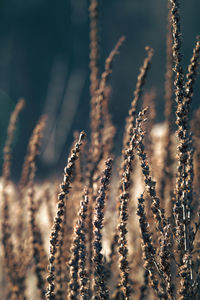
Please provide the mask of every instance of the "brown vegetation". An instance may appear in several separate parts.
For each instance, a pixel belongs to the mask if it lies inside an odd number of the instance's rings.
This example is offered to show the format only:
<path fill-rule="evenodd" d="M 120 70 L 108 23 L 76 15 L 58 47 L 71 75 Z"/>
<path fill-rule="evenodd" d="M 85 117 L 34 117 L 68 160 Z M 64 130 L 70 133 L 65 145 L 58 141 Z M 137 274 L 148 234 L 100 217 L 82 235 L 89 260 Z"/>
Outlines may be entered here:
<path fill-rule="evenodd" d="M 200 239 L 199 232 L 200 220 L 199 189 L 200 171 L 200 144 L 199 109 L 190 123 L 190 110 L 200 53 L 200 42 L 198 38 L 186 74 L 182 66 L 180 17 L 178 0 L 169 0 L 169 6 L 165 95 L 165 120 L 159 140 L 155 141 L 155 113 L 154 100 L 156 96 L 154 92 L 146 93 L 142 99 L 143 89 L 153 54 L 153 49 L 146 47 L 147 55 L 141 68 L 126 122 L 122 144 L 121 168 L 115 159 L 113 149 L 115 129 L 112 122 L 108 104 L 110 93 L 108 79 L 112 71 L 112 63 L 125 37 L 120 39 L 106 60 L 104 73 L 99 77 L 99 55 L 98 0 L 90 0 L 90 54 L 91 132 L 86 141 L 86 134 L 82 132 L 76 137 L 64 171 L 63 181 L 60 185 L 56 182 L 35 183 L 36 162 L 46 118 L 42 116 L 35 128 L 29 144 L 19 183 L 14 185 L 11 181 L 12 142 L 18 116 L 25 102 L 20 100 L 11 116 L 4 153 L 4 161 L 2 175 L 1 207 L 0 286 L 1 299 L 49 299 L 70 300 L 105 299 L 170 299 L 195 300 L 200 299 L 200 262 L 199 251 Z M 146 107 L 138 111 L 144 104 L 151 107 Z M 173 113 L 173 105 L 176 109 L 175 117 Z"/>

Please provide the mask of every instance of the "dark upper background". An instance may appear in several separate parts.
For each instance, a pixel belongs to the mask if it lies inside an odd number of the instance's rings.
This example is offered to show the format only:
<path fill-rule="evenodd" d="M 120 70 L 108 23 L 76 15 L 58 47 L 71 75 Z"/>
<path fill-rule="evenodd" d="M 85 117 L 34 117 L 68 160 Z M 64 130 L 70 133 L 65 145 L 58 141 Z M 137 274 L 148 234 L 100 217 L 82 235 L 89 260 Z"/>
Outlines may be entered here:
<path fill-rule="evenodd" d="M 88 67 L 89 43 L 88 0 L 20 0 L 0 0 L 0 147 L 1 152 L 10 113 L 20 96 L 26 99 L 26 107 L 21 115 L 17 130 L 13 159 L 14 167 L 12 171 L 14 177 L 18 177 L 29 137 L 41 113 L 47 113 L 49 117 L 39 162 L 39 172 L 41 176 L 54 173 L 61 170 L 66 160 L 66 155 L 73 138 L 73 131 L 82 129 L 89 130 L 89 71 Z M 152 46 L 155 50 L 152 67 L 146 85 L 146 89 L 154 87 L 157 93 L 157 122 L 163 121 L 164 99 L 165 45 L 167 10 L 167 0 L 102 0 L 101 5 L 101 70 L 103 70 L 104 60 L 121 35 L 126 35 L 126 40 L 120 51 L 120 55 L 115 59 L 112 76 L 110 82 L 113 87 L 111 105 L 113 120 L 118 130 L 116 140 L 119 141 L 122 133 L 125 119 L 136 82 L 137 75 L 145 54 L 144 47 L 148 45 Z M 200 33 L 200 20 L 199 16 L 200 6 L 200 0 L 186 0 L 181 2 L 181 15 L 182 19 L 184 63 L 186 67 L 189 61 L 195 41 L 195 37 Z M 193 106 L 198 107 L 200 87 L 199 89 L 199 78 L 196 84 Z"/>

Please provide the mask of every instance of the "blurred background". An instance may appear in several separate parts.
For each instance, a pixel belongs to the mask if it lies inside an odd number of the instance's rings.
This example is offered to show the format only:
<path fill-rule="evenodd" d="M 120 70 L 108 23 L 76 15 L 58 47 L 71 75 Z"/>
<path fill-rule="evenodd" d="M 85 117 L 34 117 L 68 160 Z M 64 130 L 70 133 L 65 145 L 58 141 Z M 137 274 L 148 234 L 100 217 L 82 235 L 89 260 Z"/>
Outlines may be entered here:
<path fill-rule="evenodd" d="M 44 113 L 48 114 L 48 120 L 41 151 L 41 156 L 38 162 L 38 173 L 40 177 L 53 175 L 57 172 L 62 172 L 73 137 L 73 131 L 85 129 L 89 133 L 89 104 L 90 100 L 89 91 L 89 27 L 88 10 L 89 0 L 61 0 L 57 1 L 49 0 L 0 0 L 0 146 L 1 154 L 5 140 L 7 127 L 10 114 L 19 98 L 24 97 L 26 102 L 26 106 L 20 117 L 17 129 L 13 159 L 13 178 L 19 177 L 21 167 L 27 146 L 28 140 L 40 115 Z M 163 121 L 164 99 L 165 53 L 167 17 L 167 0 L 123 0 L 104 0 L 100 2 L 101 52 L 101 72 L 104 67 L 104 61 L 121 35 L 126 35 L 126 40 L 115 61 L 111 78 L 112 94 L 110 106 L 114 123 L 117 129 L 116 142 L 116 147 L 119 152 L 124 123 L 133 94 L 139 69 L 143 62 L 145 54 L 144 48 L 147 44 L 155 49 L 155 53 L 152 66 L 145 87 L 146 91 L 154 87 L 157 95 L 157 122 Z M 200 32 L 200 20 L 199 16 L 200 6 L 200 0 L 182 0 L 181 5 L 183 39 L 184 67 L 186 68 L 192 53 L 196 37 Z M 200 88 L 198 79 L 196 84 L 193 108 L 198 106 Z"/>

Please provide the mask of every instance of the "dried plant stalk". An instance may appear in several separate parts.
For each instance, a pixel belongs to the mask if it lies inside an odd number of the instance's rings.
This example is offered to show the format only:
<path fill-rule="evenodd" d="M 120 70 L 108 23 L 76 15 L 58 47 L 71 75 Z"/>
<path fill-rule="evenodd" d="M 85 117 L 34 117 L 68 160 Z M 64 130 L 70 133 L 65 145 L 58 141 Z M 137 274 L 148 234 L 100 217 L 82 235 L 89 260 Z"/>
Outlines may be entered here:
<path fill-rule="evenodd" d="M 105 143 L 103 135 L 106 129 L 105 127 L 104 120 L 105 115 L 103 113 L 107 107 L 107 103 L 109 98 L 107 94 L 107 88 L 106 90 L 107 83 L 109 76 L 112 72 L 112 65 L 114 58 L 118 53 L 118 51 L 124 40 L 124 37 L 121 37 L 112 51 L 106 60 L 105 65 L 105 70 L 102 75 L 98 90 L 96 91 L 95 98 L 95 117 L 91 132 L 91 139 L 90 154 L 88 162 L 87 183 L 88 187 L 91 192 L 91 203 L 89 204 L 90 208 L 89 219 L 89 238 L 91 242 L 93 233 L 92 225 L 93 203 L 94 198 L 95 200 L 96 193 L 97 181 L 100 176 L 100 167 L 106 158 L 105 156 L 108 152 L 110 148 Z M 90 243 L 90 249 L 89 253 L 90 259 L 90 270 L 89 274 L 91 283 L 92 269 L 92 248 Z M 113 132 L 113 126 L 110 127 L 112 134 Z"/>
<path fill-rule="evenodd" d="M 171 260 L 173 256 L 172 241 L 172 234 L 171 225 L 169 222 L 164 228 L 163 232 L 163 236 L 161 237 L 160 250 L 160 269 L 163 273 L 166 279 L 167 283 L 166 289 L 168 293 L 168 297 L 171 299 L 175 299 L 175 295 L 174 297 L 175 291 L 175 286 L 173 282 L 171 281 L 173 281 L 171 269 Z"/>
<path fill-rule="evenodd" d="M 189 158 L 192 146 L 189 125 L 189 115 L 191 99 L 193 92 L 193 86 L 196 76 L 197 63 L 199 58 L 200 44 L 198 40 L 194 50 L 193 55 L 187 76 L 188 82 L 184 84 L 183 72 L 181 64 L 181 57 L 180 50 L 181 44 L 180 33 L 181 35 L 180 29 L 179 2 L 171 0 L 172 6 L 171 10 L 173 34 L 173 55 L 175 63 L 174 69 L 176 74 L 176 79 L 174 83 L 175 87 L 176 100 L 177 104 L 176 119 L 176 123 L 178 127 L 177 132 L 178 141 L 177 154 L 178 161 L 177 174 L 176 188 L 175 192 L 176 196 L 176 200 L 174 212 L 176 223 L 176 232 L 178 239 L 178 248 L 180 255 L 181 270 L 180 274 L 181 278 L 181 290 L 180 288 L 181 299 L 186 299 L 192 296 L 191 292 L 193 283 L 192 277 L 191 258 L 192 245 L 189 237 L 193 235 L 193 231 L 190 225 L 190 217 L 191 213 L 190 209 L 192 200 L 190 192 L 192 183 L 188 184 L 189 174 L 189 168 L 193 161 Z M 188 269 L 188 274 L 186 275 L 181 269 Z"/>
<path fill-rule="evenodd" d="M 7 193 L 5 193 L 2 198 L 3 200 L 3 210 L 2 215 L 3 213 L 2 222 L 2 236 L 3 254 L 5 269 L 6 274 L 8 281 L 11 293 L 10 294 L 12 299 L 14 300 L 21 299 L 25 300 L 26 299 L 24 294 L 25 290 L 25 285 L 24 283 L 25 279 L 24 277 L 20 278 L 19 273 L 18 275 L 19 267 L 16 258 L 14 254 L 14 248 L 13 243 L 11 238 L 12 232 L 10 222 L 10 216 L 8 203 L 10 199 Z"/>
<path fill-rule="evenodd" d="M 138 199 L 138 205 L 137 214 L 139 217 L 140 227 L 142 235 L 143 245 L 143 255 L 145 262 L 144 268 L 150 273 L 148 274 L 150 281 L 152 289 L 153 288 L 159 299 L 171 299 L 175 300 L 174 293 L 174 287 L 171 282 L 171 275 L 169 268 L 167 271 L 167 277 L 170 276 L 170 280 L 168 280 L 168 277 L 166 279 L 166 274 L 164 268 L 166 267 L 165 263 L 168 264 L 168 252 L 170 248 L 168 236 L 162 235 L 163 240 L 160 249 L 161 249 L 161 264 L 157 261 L 156 250 L 153 244 L 152 237 L 152 233 L 149 229 L 149 223 L 148 223 L 145 211 L 144 200 L 143 193 Z M 166 232 L 168 231 L 168 227 L 165 226 L 164 231 Z M 159 279 L 161 280 L 159 288 Z M 162 255 L 164 252 L 166 256 Z"/>
<path fill-rule="evenodd" d="M 112 167 L 112 159 L 108 159 L 105 163 L 106 167 L 100 180 L 100 186 L 96 200 L 95 212 L 93 225 L 94 229 L 94 236 L 93 245 L 94 249 L 93 253 L 94 271 L 94 292 L 95 294 L 94 299 L 96 300 L 105 299 L 109 299 L 109 292 L 106 285 L 105 278 L 105 274 L 103 261 L 102 248 L 102 232 L 104 216 L 104 211 L 106 192 L 108 185 L 109 185 Z"/>
<path fill-rule="evenodd" d="M 160 185 L 160 189 L 159 194 L 162 200 L 166 195 L 165 193 L 167 189 L 168 194 L 168 198 L 171 200 L 171 196 L 173 183 L 173 171 L 172 164 L 173 166 L 172 145 L 172 138 L 173 116 L 172 112 L 173 102 L 173 67 L 172 44 L 171 21 L 171 16 L 170 11 L 171 5 L 168 1 L 168 20 L 167 27 L 166 50 L 166 62 L 165 85 L 165 110 L 166 130 L 164 150 L 164 160 L 163 158 L 164 163 Z M 167 201 L 166 209 L 168 205 L 168 210 L 171 215 L 172 211 L 172 201 Z"/>
<path fill-rule="evenodd" d="M 20 99 L 17 104 L 12 114 L 11 115 L 9 124 L 7 132 L 7 137 L 3 152 L 4 152 L 4 160 L 2 172 L 3 186 L 3 191 L 7 187 L 10 176 L 11 170 L 10 172 L 11 158 L 11 146 L 13 142 L 14 133 L 16 128 L 16 124 L 19 114 L 24 107 L 25 101 L 24 103 L 24 99 Z"/>
<path fill-rule="evenodd" d="M 174 84 L 176 97 L 175 98 L 177 104 L 176 117 L 176 123 L 178 127 L 177 131 L 177 135 L 179 142 L 178 151 L 178 159 L 177 176 L 175 192 L 176 199 L 175 208 L 176 229 L 176 233 L 178 238 L 178 247 L 181 252 L 180 256 L 181 261 L 185 250 L 184 247 L 184 239 L 186 238 L 186 234 L 183 217 L 182 198 L 181 200 L 183 190 L 185 189 L 185 168 L 187 161 L 187 143 L 188 133 L 184 121 L 185 117 L 187 118 L 187 111 L 185 111 L 184 102 L 185 93 L 184 84 L 184 76 L 182 66 L 182 54 L 180 53 L 181 45 L 180 15 L 179 14 L 179 1 L 175 0 L 170 0 L 171 4 L 171 13 L 173 36 L 173 51 L 175 78 Z"/>
<path fill-rule="evenodd" d="M 139 157 L 141 164 L 142 171 L 144 178 L 145 186 L 148 193 L 151 198 L 152 202 L 151 210 L 152 210 L 153 215 L 157 222 L 158 232 L 159 230 L 162 236 L 163 230 L 163 229 L 166 225 L 165 213 L 164 209 L 161 209 L 160 204 L 160 200 L 157 196 L 156 190 L 155 188 L 156 182 L 152 180 L 150 169 L 147 159 L 147 156 L 144 150 L 144 143 L 143 145 L 144 134 L 142 128 L 140 127 L 138 131 L 137 149 L 137 153 Z"/>
<path fill-rule="evenodd" d="M 144 145 L 145 145 L 148 156 L 150 160 L 150 162 L 152 166 L 156 165 L 156 159 L 153 158 L 153 150 L 155 145 L 153 145 L 151 136 L 152 128 L 153 128 L 156 116 L 156 107 L 155 102 L 156 98 L 156 94 L 154 90 L 152 90 L 149 92 L 144 93 L 143 100 L 143 108 L 148 107 L 149 107 L 149 109 L 147 113 L 147 120 L 145 124 L 145 129 L 147 133 L 145 137 Z"/>
<path fill-rule="evenodd" d="M 47 115 L 43 115 L 39 120 L 36 126 L 33 131 L 33 133 L 30 139 L 28 146 L 27 152 L 24 163 L 22 168 L 22 172 L 19 184 L 21 194 L 23 191 L 23 190 L 26 186 L 29 180 L 30 166 L 33 161 L 35 161 L 35 157 L 38 153 L 43 127 L 47 119 Z"/>
<path fill-rule="evenodd" d="M 36 157 L 39 153 L 39 149 L 42 136 L 47 117 L 44 114 L 39 120 L 35 128 L 34 129 L 28 145 L 28 149 L 25 162 L 24 165 L 24 172 L 21 178 L 25 178 L 19 183 L 20 188 L 19 193 L 19 200 L 20 200 L 19 204 L 17 229 L 18 247 L 18 252 L 20 263 L 22 270 L 22 272 L 25 272 L 26 266 L 27 261 L 22 257 L 24 256 L 28 256 L 27 253 L 31 252 L 26 248 L 30 246 L 28 245 L 24 246 L 25 244 L 25 240 L 27 237 L 27 230 L 26 226 L 25 213 L 27 206 L 24 197 L 23 189 L 29 185 L 29 181 L 32 180 L 31 178 L 33 170 L 31 169 L 35 168 L 35 161 Z"/>
<path fill-rule="evenodd" d="M 125 133 L 123 141 L 123 149 L 127 149 L 126 148 L 130 139 L 135 122 L 136 112 L 138 102 L 141 97 L 143 90 L 143 86 L 144 86 L 148 70 L 149 70 L 152 58 L 154 51 L 151 47 L 147 46 L 145 49 L 147 53 L 147 57 L 144 60 L 143 65 L 140 69 L 140 72 L 137 79 L 136 87 L 134 93 L 134 97 L 131 103 L 131 106 L 129 110 L 129 114 L 126 120 Z"/>
<path fill-rule="evenodd" d="M 54 263 L 55 259 L 55 255 L 57 251 L 58 246 L 58 240 L 63 224 L 63 215 L 65 214 L 65 210 L 66 204 L 65 204 L 67 193 L 68 195 L 70 187 L 70 183 L 72 176 L 73 168 L 74 170 L 75 161 L 78 157 L 78 153 L 79 153 L 83 138 L 85 137 L 85 133 L 81 131 L 79 138 L 79 139 L 74 148 L 72 151 L 71 155 L 68 160 L 67 166 L 64 169 L 64 177 L 63 182 L 60 186 L 60 192 L 58 196 L 58 202 L 56 215 L 53 226 L 50 239 L 50 245 L 49 268 L 49 274 L 47 278 L 49 285 L 46 295 L 46 299 L 52 300 L 56 298 L 56 296 L 54 292 L 55 286 L 55 273 L 56 267 Z"/>
<path fill-rule="evenodd" d="M 121 186 L 120 202 L 119 215 L 119 223 L 118 227 L 119 235 L 119 247 L 118 249 L 120 257 L 120 282 L 122 297 L 125 297 L 125 299 L 129 299 L 131 291 L 130 287 L 129 278 L 128 257 L 127 259 L 128 254 L 127 239 L 126 235 L 127 235 L 128 208 L 129 198 L 129 192 L 130 188 L 131 180 L 130 176 L 132 171 L 132 164 L 134 157 L 133 151 L 135 146 L 136 146 L 137 136 L 138 131 L 144 116 L 147 110 L 145 109 L 139 113 L 138 117 L 136 120 L 136 126 L 132 130 L 133 134 L 128 144 L 128 148 L 125 150 L 124 155 L 125 160 L 123 164 L 124 167 L 122 175 Z"/>
<path fill-rule="evenodd" d="M 80 217 L 80 221 L 82 228 L 82 232 L 80 240 L 80 266 L 79 270 L 80 286 L 80 299 L 83 300 L 87 300 L 90 296 L 90 294 L 88 284 L 88 274 L 86 270 L 86 259 L 87 255 L 86 240 L 86 233 L 87 223 L 88 215 L 87 217 L 88 203 L 89 199 L 88 198 L 88 192 L 86 188 L 85 191 L 84 198 L 81 203 L 81 208 L 79 216 Z"/>
<path fill-rule="evenodd" d="M 88 201 L 88 197 L 87 190 L 85 190 L 85 194 L 80 204 L 80 209 L 78 214 L 78 218 L 76 226 L 74 228 L 74 237 L 72 243 L 71 254 L 71 258 L 69 262 L 70 270 L 70 280 L 69 284 L 70 290 L 70 299 L 79 299 L 79 289 L 80 291 L 80 296 L 82 300 L 88 297 L 88 291 L 87 284 L 88 278 L 87 273 L 85 269 L 86 254 L 85 239 L 86 239 L 85 234 L 85 224 L 87 216 Z M 81 280 L 79 284 L 79 276 Z"/>
<path fill-rule="evenodd" d="M 199 179 L 200 177 L 200 110 L 198 107 L 197 111 L 196 111 L 192 121 L 192 131 L 194 134 L 194 145 L 195 149 L 194 158 L 194 187 L 195 197 L 193 203 L 193 209 L 196 211 L 198 209 L 198 205 L 200 193 Z"/>
<path fill-rule="evenodd" d="M 197 70 L 199 66 L 200 50 L 200 35 L 199 37 L 198 35 L 196 44 L 193 50 L 193 54 L 191 58 L 190 63 L 188 66 L 188 72 L 186 75 L 187 81 L 185 85 L 185 99 L 184 97 L 185 104 L 189 105 L 191 101 L 191 99 L 193 95 L 193 87 L 196 80 L 197 74 Z"/>
<path fill-rule="evenodd" d="M 113 143 L 115 135 L 116 130 L 114 125 L 112 124 L 112 120 L 111 116 L 109 112 L 109 102 L 111 91 L 111 87 L 107 86 L 104 93 L 105 95 L 105 100 L 102 105 L 103 105 L 102 109 L 103 119 L 103 123 L 104 125 L 102 135 L 102 143 L 104 151 L 104 157 L 109 157 L 113 152 Z"/>
<path fill-rule="evenodd" d="M 126 118 L 125 133 L 123 139 L 122 157 L 123 156 L 120 172 L 120 176 L 123 176 L 122 175 L 125 170 L 126 166 L 124 165 L 126 160 L 126 156 L 125 152 L 129 145 L 129 143 L 132 137 L 136 119 L 136 114 L 138 102 L 142 94 L 143 90 L 143 86 L 144 86 L 148 70 L 149 70 L 152 57 L 154 52 L 152 48 L 148 47 L 144 48 L 147 52 L 147 56 L 144 60 L 143 65 L 140 69 L 140 72 L 137 79 L 136 88 L 134 92 L 134 97 L 131 103 L 131 106 L 129 110 L 128 117 Z M 121 191 L 121 185 L 120 183 L 119 190 L 119 194 Z M 118 207 L 119 209 L 120 205 L 118 202 Z"/>
<path fill-rule="evenodd" d="M 98 88 L 99 80 L 99 65 L 98 67 L 99 61 L 99 10 L 99 4 L 98 0 L 90 0 L 89 12 L 90 22 L 90 65 L 89 63 L 90 71 L 90 84 L 91 104 L 91 129 L 93 128 L 92 127 L 95 122 L 95 111 L 96 113 L 95 104 L 95 93 Z"/>
<path fill-rule="evenodd" d="M 19 279 L 18 272 L 19 267 L 14 254 L 14 247 L 13 242 L 11 236 L 12 235 L 9 203 L 10 198 L 7 192 L 7 188 L 9 183 L 11 173 L 10 169 L 11 165 L 11 148 L 13 141 L 14 133 L 16 128 L 16 124 L 19 114 L 24 106 L 24 100 L 20 99 L 17 104 L 12 114 L 11 115 L 9 124 L 7 132 L 7 137 L 6 142 L 4 148 L 4 159 L 2 173 L 2 212 L 3 210 L 2 217 L 2 233 L 3 253 L 4 261 L 5 265 L 6 273 L 10 286 L 12 292 L 11 293 L 13 299 L 25 299 L 25 288 L 24 277 L 20 278 Z"/>
<path fill-rule="evenodd" d="M 32 173 L 30 177 L 29 186 L 28 196 L 30 215 L 30 220 L 31 238 L 32 254 L 34 262 L 34 269 L 37 279 L 37 286 L 39 290 L 41 299 L 45 300 L 46 299 L 45 294 L 46 288 L 45 286 L 46 282 L 44 277 L 46 269 L 47 264 L 45 252 L 40 230 L 36 223 L 36 214 L 34 202 L 34 177 L 36 168 L 34 163 L 32 163 L 31 169 L 31 173 Z"/>
<path fill-rule="evenodd" d="M 93 244 L 92 246 L 93 238 L 93 215 L 94 201 L 93 196 L 91 191 L 90 191 L 89 195 L 89 199 L 88 216 L 88 222 L 87 226 L 88 234 L 88 250 L 89 254 L 88 261 L 89 266 L 88 267 L 88 272 L 89 280 L 88 278 L 89 284 L 89 294 L 92 296 L 93 293 L 92 290 L 93 272 L 94 274 L 93 265 Z"/>
<path fill-rule="evenodd" d="M 93 150 L 92 155 L 94 157 L 94 161 L 98 160 L 101 156 L 102 148 L 101 150 L 102 138 L 102 133 L 103 123 L 102 125 L 103 117 L 103 113 L 102 115 L 103 107 L 103 103 L 105 100 L 105 91 L 107 83 L 109 76 L 112 72 L 112 65 L 114 58 L 118 53 L 118 51 L 124 41 L 125 38 L 122 36 L 117 43 L 114 48 L 111 52 L 106 60 L 105 65 L 105 70 L 102 74 L 101 79 L 99 86 L 99 88 L 96 93 L 96 103 L 95 101 L 96 109 L 96 118 L 93 127 L 91 135 L 91 141 Z"/>
<path fill-rule="evenodd" d="M 47 258 L 45 252 L 41 234 L 40 230 L 36 222 L 36 213 L 34 199 L 34 181 L 36 170 L 36 165 L 35 161 L 36 157 L 39 153 L 39 149 L 43 132 L 46 122 L 46 116 L 42 116 L 37 125 L 34 131 L 31 139 L 29 145 L 29 156 L 30 160 L 29 165 L 28 192 L 28 199 L 30 215 L 29 224 L 30 222 L 31 237 L 32 255 L 34 262 L 34 270 L 36 274 L 37 280 L 37 286 L 39 290 L 41 299 L 45 300 L 46 283 L 45 278 L 44 279 L 47 263 Z"/>
<path fill-rule="evenodd" d="M 149 279 L 150 277 L 151 286 L 155 291 L 158 296 L 159 300 L 160 299 L 162 298 L 162 294 L 159 290 L 159 288 L 158 284 L 159 284 L 156 274 L 156 261 L 155 257 L 156 253 L 155 249 L 153 246 L 152 241 L 151 234 L 148 229 L 149 228 L 149 224 L 148 224 L 145 212 L 144 201 L 143 194 L 138 198 L 138 202 L 137 215 L 139 216 L 139 220 L 142 237 L 143 243 L 143 257 L 145 261 L 145 268 L 148 273 Z"/>

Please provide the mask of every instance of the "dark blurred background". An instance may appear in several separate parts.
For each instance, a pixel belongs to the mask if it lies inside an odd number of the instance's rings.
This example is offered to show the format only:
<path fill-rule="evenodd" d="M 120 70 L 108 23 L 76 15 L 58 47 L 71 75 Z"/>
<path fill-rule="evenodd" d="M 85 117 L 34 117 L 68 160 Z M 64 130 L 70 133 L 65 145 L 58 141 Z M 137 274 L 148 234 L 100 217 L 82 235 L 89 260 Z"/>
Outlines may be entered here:
<path fill-rule="evenodd" d="M 68 150 L 73 140 L 73 130 L 89 130 L 89 50 L 89 29 L 88 10 L 89 0 L 61 0 L 57 1 L 49 0 L 0 0 L 0 146 L 1 154 L 5 139 L 9 116 L 19 98 L 24 97 L 27 105 L 20 117 L 17 129 L 13 159 L 14 167 L 12 171 L 15 178 L 19 176 L 29 137 L 40 115 L 45 113 L 49 116 L 39 161 L 39 176 L 52 175 L 61 170 L 66 162 Z M 164 98 L 165 46 L 167 11 L 167 0 L 108 0 L 100 1 L 101 13 L 100 25 L 101 29 L 101 72 L 103 68 L 105 59 L 121 35 L 126 35 L 126 40 L 115 61 L 110 82 L 112 86 L 112 96 L 110 105 L 114 123 L 117 128 L 116 140 L 118 149 L 123 130 L 124 122 L 132 97 L 135 86 L 139 68 L 143 62 L 145 53 L 144 48 L 147 44 L 155 49 L 152 67 L 146 83 L 145 89 L 155 88 L 157 95 L 157 122 L 163 121 Z M 200 32 L 200 20 L 199 16 L 200 6 L 200 0 L 183 0 L 181 6 L 183 41 L 184 65 L 186 67 L 192 54 L 195 38 Z M 193 108 L 198 106 L 200 88 L 198 79 L 196 84 Z"/>

